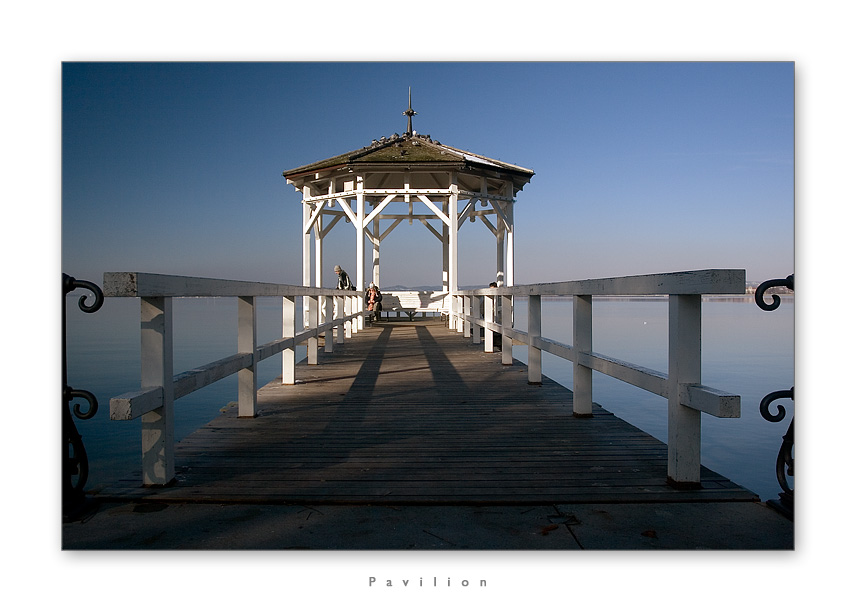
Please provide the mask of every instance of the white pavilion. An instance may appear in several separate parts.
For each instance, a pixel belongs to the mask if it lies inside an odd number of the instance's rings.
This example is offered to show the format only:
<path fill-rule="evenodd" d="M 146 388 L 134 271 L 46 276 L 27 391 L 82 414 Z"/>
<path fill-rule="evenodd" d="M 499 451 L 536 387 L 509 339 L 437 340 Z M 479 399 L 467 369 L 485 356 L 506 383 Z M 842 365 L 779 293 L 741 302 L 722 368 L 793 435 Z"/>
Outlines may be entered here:
<path fill-rule="evenodd" d="M 381 287 L 380 253 L 383 240 L 403 221 L 422 223 L 443 245 L 442 291 L 447 294 L 458 289 L 458 236 L 460 227 L 466 220 L 483 222 L 496 239 L 496 284 L 510 286 L 514 284 L 514 205 L 517 194 L 535 173 L 531 170 L 447 145 L 414 131 L 411 118 L 416 114 L 410 103 L 404 114 L 408 117 L 405 133 L 383 137 L 362 148 L 283 172 L 284 179 L 302 194 L 303 284 L 311 287 L 313 262 L 315 287 L 323 287 L 323 239 L 336 224 L 343 220 L 352 224 L 357 234 L 353 282 L 362 291 L 370 281 Z M 365 279 L 367 243 L 371 245 L 371 278 Z"/>

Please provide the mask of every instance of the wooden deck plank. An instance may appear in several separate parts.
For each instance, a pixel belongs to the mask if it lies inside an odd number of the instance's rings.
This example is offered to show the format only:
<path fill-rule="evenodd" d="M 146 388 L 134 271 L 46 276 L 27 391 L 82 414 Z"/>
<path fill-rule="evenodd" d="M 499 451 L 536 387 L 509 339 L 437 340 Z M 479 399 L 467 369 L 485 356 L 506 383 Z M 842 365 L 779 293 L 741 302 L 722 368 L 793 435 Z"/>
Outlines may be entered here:
<path fill-rule="evenodd" d="M 439 323 L 418 320 L 384 323 L 362 331 L 332 353 L 319 353 L 319 365 L 297 364 L 297 385 L 285 386 L 274 380 L 259 391 L 257 418 L 240 420 L 231 408 L 176 446 L 177 484 L 164 488 L 143 488 L 137 474 L 99 492 L 102 497 L 134 497 L 172 501 L 331 503 L 502 504 L 726 500 L 756 500 L 755 495 L 704 467 L 700 490 L 676 490 L 666 484 L 666 445 L 595 405 L 593 419 L 572 417 L 572 392 L 546 377 L 541 385 L 529 385 L 524 364 L 501 365 L 499 353 L 489 354 Z"/>

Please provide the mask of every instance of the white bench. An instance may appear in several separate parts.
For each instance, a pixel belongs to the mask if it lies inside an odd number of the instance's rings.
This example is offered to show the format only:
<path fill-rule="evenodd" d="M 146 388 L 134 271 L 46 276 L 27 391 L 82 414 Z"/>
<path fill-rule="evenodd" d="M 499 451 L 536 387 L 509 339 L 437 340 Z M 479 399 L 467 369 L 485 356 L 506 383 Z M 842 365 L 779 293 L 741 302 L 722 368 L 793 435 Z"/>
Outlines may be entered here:
<path fill-rule="evenodd" d="M 406 314 L 412 322 L 416 313 L 420 313 L 437 312 L 443 313 L 447 311 L 448 293 L 440 291 L 400 291 L 382 292 L 382 312 L 387 312 L 387 321 L 390 313 L 396 313 L 397 318 L 401 312 Z"/>

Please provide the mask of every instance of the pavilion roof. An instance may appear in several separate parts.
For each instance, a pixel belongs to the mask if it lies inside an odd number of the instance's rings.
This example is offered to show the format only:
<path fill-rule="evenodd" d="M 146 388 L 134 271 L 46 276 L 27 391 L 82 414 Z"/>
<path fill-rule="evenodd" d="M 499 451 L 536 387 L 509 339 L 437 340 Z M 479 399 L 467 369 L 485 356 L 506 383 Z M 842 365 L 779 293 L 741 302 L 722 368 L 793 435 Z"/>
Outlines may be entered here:
<path fill-rule="evenodd" d="M 283 176 L 288 180 L 313 173 L 341 168 L 352 168 L 356 170 L 370 170 L 373 166 L 387 168 L 391 165 L 401 165 L 403 170 L 425 167 L 433 169 L 447 167 L 451 169 L 507 172 L 524 178 L 524 183 L 535 174 L 532 170 L 446 145 L 434 140 L 430 136 L 413 133 L 407 133 L 400 135 L 396 134 L 373 141 L 368 146 L 323 160 L 284 171 Z"/>

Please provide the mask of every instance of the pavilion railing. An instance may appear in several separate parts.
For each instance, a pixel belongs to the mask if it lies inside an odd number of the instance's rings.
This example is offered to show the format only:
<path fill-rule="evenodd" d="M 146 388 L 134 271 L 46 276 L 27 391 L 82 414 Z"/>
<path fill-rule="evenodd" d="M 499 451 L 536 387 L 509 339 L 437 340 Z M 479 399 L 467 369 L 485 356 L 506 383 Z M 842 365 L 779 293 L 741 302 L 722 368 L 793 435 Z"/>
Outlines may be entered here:
<path fill-rule="evenodd" d="M 103 296 L 141 298 L 141 389 L 110 399 L 110 419 L 115 420 L 142 419 L 142 463 L 143 485 L 168 485 L 175 477 L 173 407 L 175 400 L 233 374 L 238 373 L 238 417 L 255 418 L 257 411 L 257 363 L 279 353 L 283 353 L 282 384 L 295 384 L 295 348 L 302 343 L 306 345 L 308 364 L 318 364 L 319 336 L 325 336 L 324 351 L 329 353 L 363 326 L 363 297 L 359 292 L 289 285 L 140 273 L 104 273 Z M 179 374 L 173 375 L 173 299 L 190 297 L 235 297 L 238 302 L 238 353 Z M 283 331 L 280 339 L 261 345 L 257 344 L 257 297 L 281 297 L 283 306 Z M 308 314 L 298 329 L 295 306 L 297 297 L 301 297 Z"/>
<path fill-rule="evenodd" d="M 485 352 L 494 352 L 493 334 L 501 335 L 502 364 L 512 364 L 512 342 L 528 345 L 528 379 L 530 384 L 540 384 L 542 378 L 541 359 L 543 351 L 573 363 L 573 414 L 577 417 L 590 417 L 592 413 L 592 372 L 597 371 L 668 399 L 668 482 L 676 487 L 694 488 L 700 485 L 701 412 L 722 418 L 738 418 L 740 414 L 740 396 L 701 385 L 701 307 L 703 294 L 745 294 L 745 270 L 702 270 L 664 274 L 523 285 L 454 292 L 449 324 L 478 345 L 483 331 Z M 647 296 L 667 294 L 669 303 L 668 372 L 662 373 L 592 351 L 592 296 Z M 573 298 L 573 345 L 568 345 L 541 335 L 541 299 L 549 295 Z M 528 298 L 528 332 L 513 329 L 513 297 Z M 484 301 L 484 315 L 475 311 L 480 296 Z M 500 322 L 495 321 L 494 311 L 501 314 Z"/>

